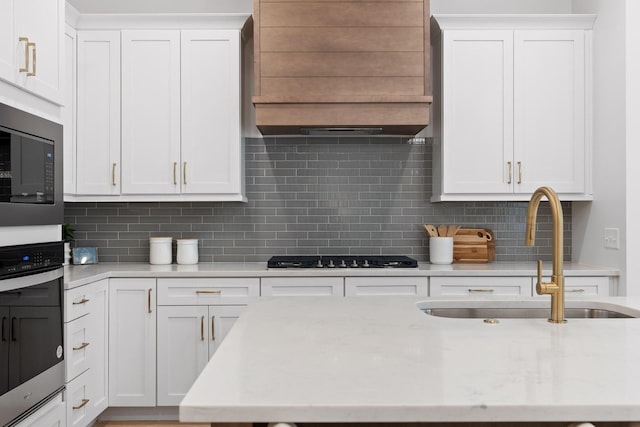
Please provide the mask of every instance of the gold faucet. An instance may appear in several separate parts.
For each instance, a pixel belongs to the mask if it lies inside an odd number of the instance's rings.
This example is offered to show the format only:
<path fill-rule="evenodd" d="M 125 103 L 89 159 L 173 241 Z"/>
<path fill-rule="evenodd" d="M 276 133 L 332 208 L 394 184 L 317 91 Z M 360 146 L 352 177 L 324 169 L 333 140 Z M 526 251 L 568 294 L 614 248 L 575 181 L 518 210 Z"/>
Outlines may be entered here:
<path fill-rule="evenodd" d="M 566 323 L 564 315 L 564 287 L 563 264 L 563 213 L 561 203 L 556 193 L 550 187 L 540 187 L 533 193 L 528 207 L 526 233 L 526 237 L 525 242 L 527 246 L 533 246 L 535 239 L 535 229 L 537 213 L 542 197 L 545 195 L 550 204 L 553 220 L 553 261 L 551 282 L 546 283 L 542 282 L 542 260 L 538 260 L 537 271 L 538 280 L 537 278 L 536 290 L 539 295 L 551 295 L 551 317 L 548 322 L 557 323 Z"/>

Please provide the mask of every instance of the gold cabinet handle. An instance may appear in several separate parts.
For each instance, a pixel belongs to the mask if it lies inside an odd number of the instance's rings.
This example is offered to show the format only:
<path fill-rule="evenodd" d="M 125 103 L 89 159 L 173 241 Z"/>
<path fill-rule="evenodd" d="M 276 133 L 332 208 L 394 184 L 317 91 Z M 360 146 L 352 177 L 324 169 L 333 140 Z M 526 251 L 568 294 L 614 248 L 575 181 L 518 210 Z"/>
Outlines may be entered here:
<path fill-rule="evenodd" d="M 211 340 L 214 341 L 215 341 L 215 316 L 212 316 L 211 321 Z"/>
<path fill-rule="evenodd" d="M 584 293 L 585 291 L 585 289 L 566 289 L 565 287 L 565 292 L 570 293 L 568 292 L 575 293 Z"/>
<path fill-rule="evenodd" d="M 90 400 L 88 399 L 82 399 L 81 404 L 76 406 L 73 406 L 72 409 L 74 410 L 78 410 L 82 408 L 88 404 Z"/>
<path fill-rule="evenodd" d="M 72 302 L 73 305 L 82 305 L 90 301 L 89 299 L 84 298 L 80 300 L 76 302 L 77 301 Z"/>
<path fill-rule="evenodd" d="M 512 163 L 510 160 L 508 163 L 508 184 L 511 184 L 512 182 Z"/>
<path fill-rule="evenodd" d="M 176 172 L 177 166 L 177 162 L 174 162 L 173 165 L 173 177 L 174 185 L 177 185 L 177 176 Z"/>
<path fill-rule="evenodd" d="M 152 313 L 151 304 L 151 296 L 152 290 L 150 287 L 148 290 L 148 313 Z"/>
<path fill-rule="evenodd" d="M 201 333 L 201 341 L 203 341 L 205 340 L 204 331 L 204 316 L 202 316 L 201 319 L 200 331 Z"/>
<path fill-rule="evenodd" d="M 221 290 L 196 290 L 195 293 L 198 294 L 221 294 Z"/>
<path fill-rule="evenodd" d="M 87 342 L 83 342 L 80 346 L 71 348 L 75 351 L 78 351 L 83 349 L 90 345 L 91 344 Z"/>
<path fill-rule="evenodd" d="M 469 288 L 468 291 L 470 293 L 492 293 L 496 291 L 493 289 L 485 289 L 473 288 Z"/>
<path fill-rule="evenodd" d="M 116 163 L 113 163 L 112 166 L 112 185 L 115 186 L 116 186 L 116 175 L 115 177 L 116 169 Z"/>
<path fill-rule="evenodd" d="M 516 183 L 521 184 L 522 182 L 522 162 L 520 161 L 517 162 L 518 166 L 518 182 Z"/>
<path fill-rule="evenodd" d="M 183 164 L 183 182 L 186 186 L 187 182 L 187 164 L 186 160 Z"/>
<path fill-rule="evenodd" d="M 25 44 L 25 66 L 20 68 L 19 67 L 19 72 L 29 72 L 29 41 L 27 37 L 19 37 L 19 42 L 24 42 Z"/>
<path fill-rule="evenodd" d="M 30 45 L 33 49 L 32 50 L 32 72 L 28 72 L 26 76 L 35 76 L 36 74 L 36 44 L 32 42 L 27 43 L 28 48 Z"/>

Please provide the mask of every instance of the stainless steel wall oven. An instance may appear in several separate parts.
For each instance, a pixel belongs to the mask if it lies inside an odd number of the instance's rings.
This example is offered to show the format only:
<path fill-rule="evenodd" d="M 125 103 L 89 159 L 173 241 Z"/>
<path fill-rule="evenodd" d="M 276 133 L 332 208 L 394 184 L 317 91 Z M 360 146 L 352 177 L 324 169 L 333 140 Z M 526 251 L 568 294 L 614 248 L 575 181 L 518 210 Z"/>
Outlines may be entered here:
<path fill-rule="evenodd" d="M 0 425 L 4 425 L 26 413 L 60 391 L 64 385 L 63 318 L 63 242 L 58 242 L 0 247 Z"/>
<path fill-rule="evenodd" d="M 61 125 L 0 103 L 0 226 L 61 224 L 63 220 L 62 153 L 63 134 Z"/>

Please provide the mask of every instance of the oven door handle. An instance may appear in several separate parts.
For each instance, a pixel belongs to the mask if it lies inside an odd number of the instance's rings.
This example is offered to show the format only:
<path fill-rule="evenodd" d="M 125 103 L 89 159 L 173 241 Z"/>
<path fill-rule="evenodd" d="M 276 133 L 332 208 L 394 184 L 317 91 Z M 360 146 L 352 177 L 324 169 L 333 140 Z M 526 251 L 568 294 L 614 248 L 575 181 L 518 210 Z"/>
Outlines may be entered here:
<path fill-rule="evenodd" d="M 55 280 L 63 276 L 64 268 L 61 267 L 56 269 L 48 271 L 32 274 L 6 279 L 0 281 L 0 292 L 4 292 L 11 291 Z"/>
<path fill-rule="evenodd" d="M 11 341 L 17 341 L 17 333 L 15 328 L 15 324 L 17 319 L 16 317 L 12 317 L 11 322 L 11 329 L 10 334 L 11 332 Z"/>
<path fill-rule="evenodd" d="M 6 328 L 6 323 L 8 318 L 5 316 L 2 317 L 1 328 L 1 340 L 2 342 L 6 342 L 7 340 L 5 328 Z"/>

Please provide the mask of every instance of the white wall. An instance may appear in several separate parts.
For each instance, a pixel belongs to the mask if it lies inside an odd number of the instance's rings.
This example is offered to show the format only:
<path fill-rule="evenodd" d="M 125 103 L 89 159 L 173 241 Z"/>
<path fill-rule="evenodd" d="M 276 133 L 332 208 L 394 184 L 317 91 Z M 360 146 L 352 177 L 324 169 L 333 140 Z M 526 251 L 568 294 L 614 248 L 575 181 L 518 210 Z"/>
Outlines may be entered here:
<path fill-rule="evenodd" d="M 626 86 L 627 99 L 626 104 L 626 140 L 627 182 L 626 193 L 627 208 L 626 243 L 636 242 L 640 234 L 640 192 L 638 186 L 640 182 L 640 81 L 640 50 L 638 46 L 640 39 L 640 2 L 636 0 L 626 0 L 627 7 L 626 24 Z M 627 244 L 626 260 L 627 295 L 640 295 L 640 253 L 640 249 L 635 245 Z"/>
<path fill-rule="evenodd" d="M 574 261 L 617 268 L 621 271 L 619 294 L 626 294 L 626 249 L 627 245 L 626 208 L 626 102 L 625 45 L 625 10 L 626 0 L 573 0 L 573 13 L 594 13 L 598 15 L 594 28 L 594 54 L 593 81 L 594 86 L 593 107 L 593 179 L 594 201 L 589 203 L 573 203 L 573 252 L 572 257 Z M 620 228 L 620 250 L 604 248 L 604 227 Z"/>

